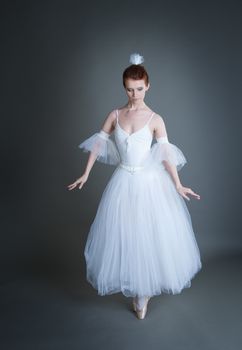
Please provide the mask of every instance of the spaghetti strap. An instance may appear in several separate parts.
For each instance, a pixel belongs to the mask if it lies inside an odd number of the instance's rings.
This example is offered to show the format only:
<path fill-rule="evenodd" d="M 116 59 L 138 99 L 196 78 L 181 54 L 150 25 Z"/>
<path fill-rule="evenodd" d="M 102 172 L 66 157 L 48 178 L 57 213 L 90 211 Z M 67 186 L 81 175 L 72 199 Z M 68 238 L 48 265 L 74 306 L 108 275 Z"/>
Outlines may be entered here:
<path fill-rule="evenodd" d="M 118 115 L 119 117 L 119 109 L 115 109 L 116 117 L 116 125 L 119 124 Z M 152 112 L 150 117 L 147 122 L 146 122 L 144 126 L 147 126 L 149 124 L 155 113 L 156 112 Z"/>
<path fill-rule="evenodd" d="M 116 111 L 116 119 L 118 123 L 118 118 L 119 110 L 118 109 L 114 110 Z"/>
<path fill-rule="evenodd" d="M 147 126 L 151 120 L 152 119 L 154 114 L 156 113 L 152 112 L 150 117 L 146 124 Z"/>

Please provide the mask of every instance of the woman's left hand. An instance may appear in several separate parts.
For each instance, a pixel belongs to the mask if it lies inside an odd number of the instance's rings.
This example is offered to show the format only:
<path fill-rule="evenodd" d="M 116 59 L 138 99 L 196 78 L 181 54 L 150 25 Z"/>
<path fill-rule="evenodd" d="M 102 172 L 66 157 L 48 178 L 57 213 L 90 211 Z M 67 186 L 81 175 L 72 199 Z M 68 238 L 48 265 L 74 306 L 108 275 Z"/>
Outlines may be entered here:
<path fill-rule="evenodd" d="M 196 193 L 190 188 L 185 187 L 181 185 L 177 186 L 176 187 L 176 188 L 179 194 L 183 197 L 189 201 L 190 201 L 190 198 L 186 195 L 188 194 L 199 200 L 200 200 L 200 195 L 199 195 Z"/>

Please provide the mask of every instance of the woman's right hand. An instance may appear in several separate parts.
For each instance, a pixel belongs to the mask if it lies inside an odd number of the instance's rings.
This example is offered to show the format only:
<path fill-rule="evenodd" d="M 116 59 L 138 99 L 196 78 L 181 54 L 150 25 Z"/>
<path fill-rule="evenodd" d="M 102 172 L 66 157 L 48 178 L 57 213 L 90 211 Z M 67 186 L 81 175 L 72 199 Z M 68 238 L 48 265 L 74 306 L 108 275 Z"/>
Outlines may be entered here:
<path fill-rule="evenodd" d="M 84 173 L 84 174 L 73 183 L 69 185 L 68 184 L 68 189 L 71 190 L 75 188 L 78 184 L 80 184 L 79 189 L 81 189 L 84 184 L 87 180 L 88 179 L 88 175 Z"/>

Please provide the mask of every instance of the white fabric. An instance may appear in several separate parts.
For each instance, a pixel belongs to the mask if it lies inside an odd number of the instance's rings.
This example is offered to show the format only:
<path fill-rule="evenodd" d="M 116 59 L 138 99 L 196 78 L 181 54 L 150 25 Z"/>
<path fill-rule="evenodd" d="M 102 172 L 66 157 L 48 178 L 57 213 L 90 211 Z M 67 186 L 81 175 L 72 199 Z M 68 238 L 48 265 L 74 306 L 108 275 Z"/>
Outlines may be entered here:
<path fill-rule="evenodd" d="M 120 162 L 120 167 L 121 167 L 131 172 L 132 173 L 136 171 L 138 171 L 144 169 L 144 167 L 142 166 L 131 166 L 121 163 Z"/>
<path fill-rule="evenodd" d="M 200 252 L 195 237 L 189 212 L 184 199 L 177 191 L 169 174 L 159 162 L 162 159 L 168 159 L 174 162 L 178 167 L 185 163 L 180 150 L 163 139 L 163 142 L 157 142 L 156 150 L 151 148 L 152 136 L 147 122 L 144 127 L 130 135 L 117 124 L 114 133 L 116 147 L 119 157 L 113 158 L 117 160 L 120 156 L 120 163 L 127 167 L 117 166 L 103 192 L 96 214 L 89 231 L 84 252 L 87 268 L 87 279 L 100 295 L 122 292 L 127 297 L 160 295 L 162 292 L 176 294 L 191 286 L 191 280 L 201 268 Z M 99 156 L 108 154 L 102 150 L 107 148 L 109 137 L 99 150 Z M 112 157 L 102 156 L 108 163 L 116 152 L 112 152 Z M 143 169 L 134 170 L 136 166 Z M 86 148 L 90 148 L 86 142 Z M 161 155 L 157 152 L 161 150 Z"/>
<path fill-rule="evenodd" d="M 119 164 L 120 160 L 119 154 L 117 150 L 116 146 L 112 140 L 110 139 L 110 135 L 101 129 L 99 132 L 92 135 L 87 139 L 82 142 L 82 143 L 77 146 L 82 149 L 83 149 L 84 152 L 88 152 L 88 151 L 92 152 L 97 155 L 97 156 L 96 160 L 107 164 L 114 165 Z"/>
<path fill-rule="evenodd" d="M 136 298 L 136 303 L 138 310 L 141 310 L 147 302 L 147 297 L 143 296 L 139 297 Z"/>
<path fill-rule="evenodd" d="M 180 149 L 175 145 L 169 142 L 167 137 L 161 137 L 157 139 L 157 142 L 152 145 L 151 150 L 151 156 L 154 161 L 160 164 L 164 161 L 168 161 L 171 164 L 176 166 L 178 172 L 187 162 L 187 161 L 184 155 Z"/>

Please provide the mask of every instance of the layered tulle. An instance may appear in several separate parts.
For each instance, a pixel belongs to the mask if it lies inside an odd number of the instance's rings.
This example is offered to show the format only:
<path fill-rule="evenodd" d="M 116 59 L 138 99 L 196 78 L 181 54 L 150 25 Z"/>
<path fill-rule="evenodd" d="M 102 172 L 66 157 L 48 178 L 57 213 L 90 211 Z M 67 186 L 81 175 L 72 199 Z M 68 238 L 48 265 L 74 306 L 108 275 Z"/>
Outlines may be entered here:
<path fill-rule="evenodd" d="M 114 165 L 118 165 L 121 161 L 119 152 L 115 143 L 110 139 L 110 135 L 102 130 L 99 132 L 95 133 L 78 145 L 79 148 L 83 149 L 84 152 L 93 152 L 97 156 L 96 160 L 106 164 Z M 172 164 L 176 166 L 178 171 L 187 163 L 187 161 L 183 153 L 177 146 L 173 144 L 168 141 L 167 137 L 160 137 L 151 147 L 149 156 L 146 162 L 153 161 L 161 165 L 163 161 L 167 161 Z"/>
<path fill-rule="evenodd" d="M 178 171 L 187 163 L 187 161 L 182 151 L 175 145 L 169 142 L 167 137 L 159 137 L 161 138 L 157 138 L 157 142 L 152 145 L 150 152 L 150 156 L 152 160 L 159 164 L 165 161 L 169 162 L 171 164 L 176 166 Z"/>
<path fill-rule="evenodd" d="M 117 167 L 104 191 L 94 220 L 91 226 L 85 249 L 85 256 L 87 268 L 87 279 L 100 295 L 122 292 L 127 297 L 144 295 L 151 296 L 166 293 L 176 294 L 191 286 L 191 280 L 201 267 L 200 255 L 193 231 L 190 215 L 182 197 L 177 192 L 167 171 L 154 169 L 149 167 L 139 171 L 132 173 L 122 168 Z"/>
<path fill-rule="evenodd" d="M 189 212 L 183 198 L 177 191 L 170 175 L 162 165 L 163 160 L 173 164 L 180 170 L 186 162 L 185 157 L 180 149 L 168 141 L 167 137 L 158 138 L 156 143 L 151 146 L 153 136 L 147 126 L 136 132 L 128 136 L 120 127 L 115 129 L 115 143 L 111 141 L 108 134 L 102 131 L 93 135 L 82 143 L 79 147 L 95 153 L 98 160 L 108 164 L 119 164 L 113 173 L 102 195 L 95 218 L 91 226 L 87 239 L 84 253 L 86 261 L 87 273 L 87 279 L 100 295 L 122 292 L 126 297 L 159 295 L 163 293 L 179 294 L 183 288 L 191 287 L 191 280 L 202 266 Z"/>
<path fill-rule="evenodd" d="M 79 148 L 83 149 L 84 152 L 92 152 L 97 156 L 96 160 L 110 165 L 117 165 L 120 161 L 120 157 L 116 146 L 114 142 L 110 139 L 110 135 L 102 130 L 99 132 L 95 133 L 78 145 Z"/>

